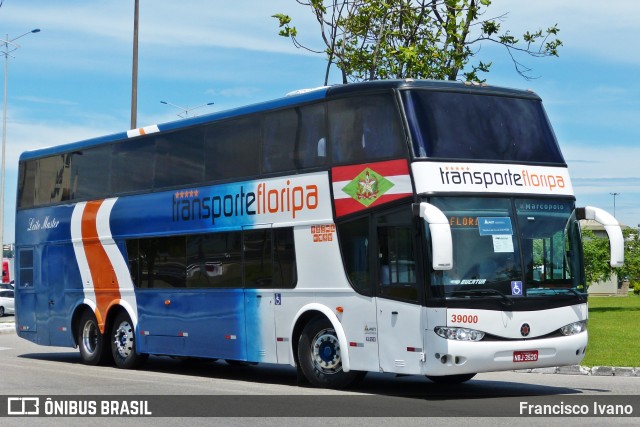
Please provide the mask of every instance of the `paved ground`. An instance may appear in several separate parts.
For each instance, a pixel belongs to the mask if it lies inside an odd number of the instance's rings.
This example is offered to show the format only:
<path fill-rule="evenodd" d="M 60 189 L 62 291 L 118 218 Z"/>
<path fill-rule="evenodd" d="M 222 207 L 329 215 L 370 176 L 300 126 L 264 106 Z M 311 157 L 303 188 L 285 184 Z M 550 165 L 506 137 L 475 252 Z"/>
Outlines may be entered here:
<path fill-rule="evenodd" d="M 5 315 L 4 317 L 0 317 L 0 334 L 5 333 L 15 333 L 15 329 L 14 316 L 12 315 Z"/>

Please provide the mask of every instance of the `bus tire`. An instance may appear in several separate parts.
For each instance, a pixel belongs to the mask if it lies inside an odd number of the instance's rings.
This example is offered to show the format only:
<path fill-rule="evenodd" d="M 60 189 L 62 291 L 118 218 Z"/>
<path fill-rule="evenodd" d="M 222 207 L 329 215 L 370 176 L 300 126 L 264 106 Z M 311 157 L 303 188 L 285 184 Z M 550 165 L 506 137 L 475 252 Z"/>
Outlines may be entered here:
<path fill-rule="evenodd" d="M 77 342 L 82 362 L 85 364 L 94 366 L 106 363 L 110 354 L 108 346 L 105 341 L 105 336 L 100 331 L 97 320 L 94 313 L 89 310 L 85 310 L 82 314 L 78 323 L 77 334 Z"/>
<path fill-rule="evenodd" d="M 111 352 L 115 363 L 118 368 L 125 369 L 132 369 L 138 367 L 147 360 L 148 355 L 136 353 L 136 338 L 134 326 L 129 316 L 126 312 L 120 312 L 116 317 L 113 326 L 111 336 Z"/>
<path fill-rule="evenodd" d="M 336 332 L 328 319 L 324 317 L 317 317 L 309 322 L 304 328 L 301 334 L 298 346 L 298 361 L 304 377 L 314 386 L 335 389 L 343 389 L 352 386 L 364 377 L 365 372 L 356 371 L 344 372 L 342 368 L 341 352 Z"/>
<path fill-rule="evenodd" d="M 441 376 L 427 376 L 427 378 L 433 382 L 440 384 L 459 384 L 467 381 L 471 379 L 477 374 L 472 373 L 470 374 L 447 375 Z"/>

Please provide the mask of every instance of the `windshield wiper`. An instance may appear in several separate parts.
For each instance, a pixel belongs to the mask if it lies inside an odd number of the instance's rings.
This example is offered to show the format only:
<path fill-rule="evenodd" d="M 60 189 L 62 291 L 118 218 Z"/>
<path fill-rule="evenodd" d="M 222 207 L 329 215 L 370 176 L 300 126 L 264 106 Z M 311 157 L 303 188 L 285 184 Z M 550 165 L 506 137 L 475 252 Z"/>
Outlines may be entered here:
<path fill-rule="evenodd" d="M 501 301 L 505 306 L 509 306 L 513 305 L 513 301 L 507 297 L 504 293 L 494 289 L 472 289 L 470 290 L 461 290 L 453 291 L 450 295 L 458 294 L 471 296 L 475 295 L 480 296 L 484 296 L 488 295 L 500 297 Z"/>
<path fill-rule="evenodd" d="M 558 291 L 565 291 L 570 292 L 572 293 L 578 297 L 580 302 L 582 303 L 586 302 L 583 294 L 572 288 L 562 288 L 558 289 L 555 289 L 556 293 L 558 293 Z"/>
<path fill-rule="evenodd" d="M 554 295 L 559 295 L 566 292 L 571 293 L 578 297 L 580 303 L 587 302 L 584 298 L 584 294 L 583 294 L 572 288 L 533 288 L 528 290 L 527 294 L 530 295 L 542 294 L 551 295 L 556 294 Z"/>

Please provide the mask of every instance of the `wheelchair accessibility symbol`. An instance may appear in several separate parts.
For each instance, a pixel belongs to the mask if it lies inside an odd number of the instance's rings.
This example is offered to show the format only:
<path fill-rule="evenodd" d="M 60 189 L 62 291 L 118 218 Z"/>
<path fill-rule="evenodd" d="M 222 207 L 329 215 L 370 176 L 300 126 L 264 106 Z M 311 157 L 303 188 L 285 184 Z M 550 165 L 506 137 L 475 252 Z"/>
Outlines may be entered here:
<path fill-rule="evenodd" d="M 521 296 L 523 295 L 522 282 L 520 281 L 512 281 L 511 284 L 512 295 L 515 296 Z"/>

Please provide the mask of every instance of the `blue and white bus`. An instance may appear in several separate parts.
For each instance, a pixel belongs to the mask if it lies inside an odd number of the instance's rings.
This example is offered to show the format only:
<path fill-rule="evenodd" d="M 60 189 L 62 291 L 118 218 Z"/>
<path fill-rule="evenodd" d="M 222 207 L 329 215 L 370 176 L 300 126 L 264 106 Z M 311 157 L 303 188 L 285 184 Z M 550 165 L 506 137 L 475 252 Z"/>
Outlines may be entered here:
<path fill-rule="evenodd" d="M 531 92 L 450 82 L 402 80 L 343 85 L 301 92 L 274 101 L 22 154 L 20 158 L 16 226 L 16 329 L 20 337 L 41 345 L 78 347 L 82 361 L 88 364 L 112 363 L 121 368 L 136 368 L 150 355 L 295 365 L 300 376 L 316 386 L 339 388 L 350 386 L 368 371 L 423 375 L 437 382 L 463 382 L 480 372 L 576 364 L 583 359 L 587 344 L 587 299 L 579 221 L 588 217 L 604 224 L 611 241 L 611 266 L 623 263 L 622 233 L 615 218 L 594 207 L 577 208 L 565 161 L 538 96 Z"/>

